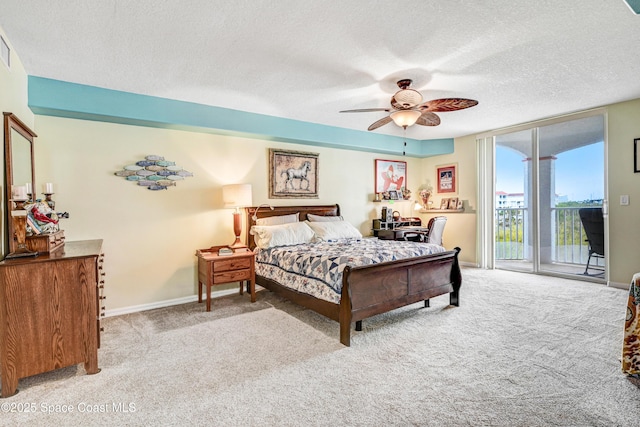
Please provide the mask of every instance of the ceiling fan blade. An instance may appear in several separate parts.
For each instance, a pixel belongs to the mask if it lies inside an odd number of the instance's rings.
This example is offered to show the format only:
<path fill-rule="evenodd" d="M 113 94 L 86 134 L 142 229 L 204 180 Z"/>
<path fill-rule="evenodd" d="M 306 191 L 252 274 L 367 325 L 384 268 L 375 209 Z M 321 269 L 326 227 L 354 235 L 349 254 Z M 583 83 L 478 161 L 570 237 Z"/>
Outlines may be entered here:
<path fill-rule="evenodd" d="M 376 129 L 391 122 L 392 120 L 390 116 L 387 116 L 375 122 L 368 127 L 368 130 L 371 131 Z"/>
<path fill-rule="evenodd" d="M 389 108 L 371 108 L 367 109 L 357 109 L 338 111 L 341 113 L 364 112 L 373 112 L 384 111 L 389 112 L 392 110 Z"/>
<path fill-rule="evenodd" d="M 432 112 L 443 112 L 454 111 L 469 108 L 474 106 L 478 104 L 478 101 L 469 99 L 459 98 L 442 98 L 444 99 L 439 99 L 428 101 L 418 106 L 419 109 L 424 111 L 424 110 Z"/>
<path fill-rule="evenodd" d="M 437 126 L 441 123 L 439 116 L 438 116 L 434 113 L 427 111 L 426 111 L 422 113 L 422 114 L 417 120 L 415 124 L 421 125 L 424 126 Z"/>

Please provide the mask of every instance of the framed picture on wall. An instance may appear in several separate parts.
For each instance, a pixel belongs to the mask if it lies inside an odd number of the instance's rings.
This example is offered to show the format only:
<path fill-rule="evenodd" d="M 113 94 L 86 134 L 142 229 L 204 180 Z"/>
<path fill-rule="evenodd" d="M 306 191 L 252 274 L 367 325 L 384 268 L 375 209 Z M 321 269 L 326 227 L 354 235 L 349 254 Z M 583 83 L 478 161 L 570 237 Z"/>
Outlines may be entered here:
<path fill-rule="evenodd" d="M 436 178 L 437 186 L 437 193 L 457 193 L 457 164 L 452 164 L 448 165 L 436 166 L 437 174 Z"/>
<path fill-rule="evenodd" d="M 397 161 L 376 159 L 374 168 L 375 172 L 375 193 L 381 193 L 393 190 L 398 191 L 407 186 L 407 163 L 403 161 Z"/>
<path fill-rule="evenodd" d="M 640 144 L 640 138 L 636 138 L 638 139 L 634 139 L 634 173 L 639 173 L 640 171 L 640 154 L 638 145 Z"/>
<path fill-rule="evenodd" d="M 318 198 L 318 153 L 314 153 L 274 149 L 269 149 L 269 198 Z"/>

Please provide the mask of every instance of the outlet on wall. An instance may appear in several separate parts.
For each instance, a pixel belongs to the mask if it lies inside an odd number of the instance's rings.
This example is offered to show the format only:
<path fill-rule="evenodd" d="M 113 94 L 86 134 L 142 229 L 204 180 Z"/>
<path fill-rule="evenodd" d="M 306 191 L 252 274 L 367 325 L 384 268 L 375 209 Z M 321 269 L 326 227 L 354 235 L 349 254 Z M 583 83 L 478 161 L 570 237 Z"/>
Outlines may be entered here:
<path fill-rule="evenodd" d="M 626 206 L 629 205 L 629 195 L 621 195 L 620 198 L 620 205 Z"/>

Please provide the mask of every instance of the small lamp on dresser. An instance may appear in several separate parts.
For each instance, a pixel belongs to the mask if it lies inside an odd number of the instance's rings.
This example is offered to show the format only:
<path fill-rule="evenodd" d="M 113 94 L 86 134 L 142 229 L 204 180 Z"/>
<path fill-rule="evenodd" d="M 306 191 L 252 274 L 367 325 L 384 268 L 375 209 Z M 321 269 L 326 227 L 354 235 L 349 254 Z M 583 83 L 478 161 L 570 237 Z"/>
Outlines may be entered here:
<path fill-rule="evenodd" d="M 235 208 L 235 212 L 233 213 L 234 221 L 235 242 L 228 246 L 233 249 L 234 249 L 247 247 L 242 243 L 240 237 L 242 230 L 242 221 L 240 209 L 238 208 L 250 206 L 252 205 L 252 188 L 250 184 L 230 184 L 222 187 L 224 207 L 227 208 Z"/>

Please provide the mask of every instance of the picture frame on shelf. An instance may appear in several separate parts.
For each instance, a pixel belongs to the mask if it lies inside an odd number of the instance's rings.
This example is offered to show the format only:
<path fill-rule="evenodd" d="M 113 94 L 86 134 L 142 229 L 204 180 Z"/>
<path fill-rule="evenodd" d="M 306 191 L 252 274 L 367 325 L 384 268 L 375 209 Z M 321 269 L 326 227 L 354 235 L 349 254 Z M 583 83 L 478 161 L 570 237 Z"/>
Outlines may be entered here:
<path fill-rule="evenodd" d="M 436 187 L 438 193 L 457 193 L 457 163 L 453 164 L 436 166 L 437 175 L 436 178 L 437 185 L 437 189 Z"/>
<path fill-rule="evenodd" d="M 407 162 L 403 161 L 395 161 L 391 160 L 375 159 L 375 164 L 374 168 L 375 174 L 375 193 L 383 193 L 392 190 L 400 191 L 402 187 L 407 187 Z"/>
<path fill-rule="evenodd" d="M 269 198 L 318 198 L 318 162 L 319 154 L 315 153 L 296 151 L 273 149 L 269 148 Z"/>
<path fill-rule="evenodd" d="M 460 197 L 457 202 L 457 204 L 456 209 L 458 210 L 462 210 L 464 206 L 463 205 L 463 201 Z"/>
<path fill-rule="evenodd" d="M 399 200 L 400 198 L 398 193 L 399 193 L 398 191 L 394 190 L 390 190 L 388 191 L 390 198 L 390 200 Z"/>
<path fill-rule="evenodd" d="M 448 208 L 446 209 L 451 210 L 456 210 L 457 208 L 458 201 L 458 197 L 454 197 L 449 199 Z"/>
<path fill-rule="evenodd" d="M 449 205 L 449 198 L 443 198 L 441 201 L 440 206 L 440 210 L 447 210 Z"/>

